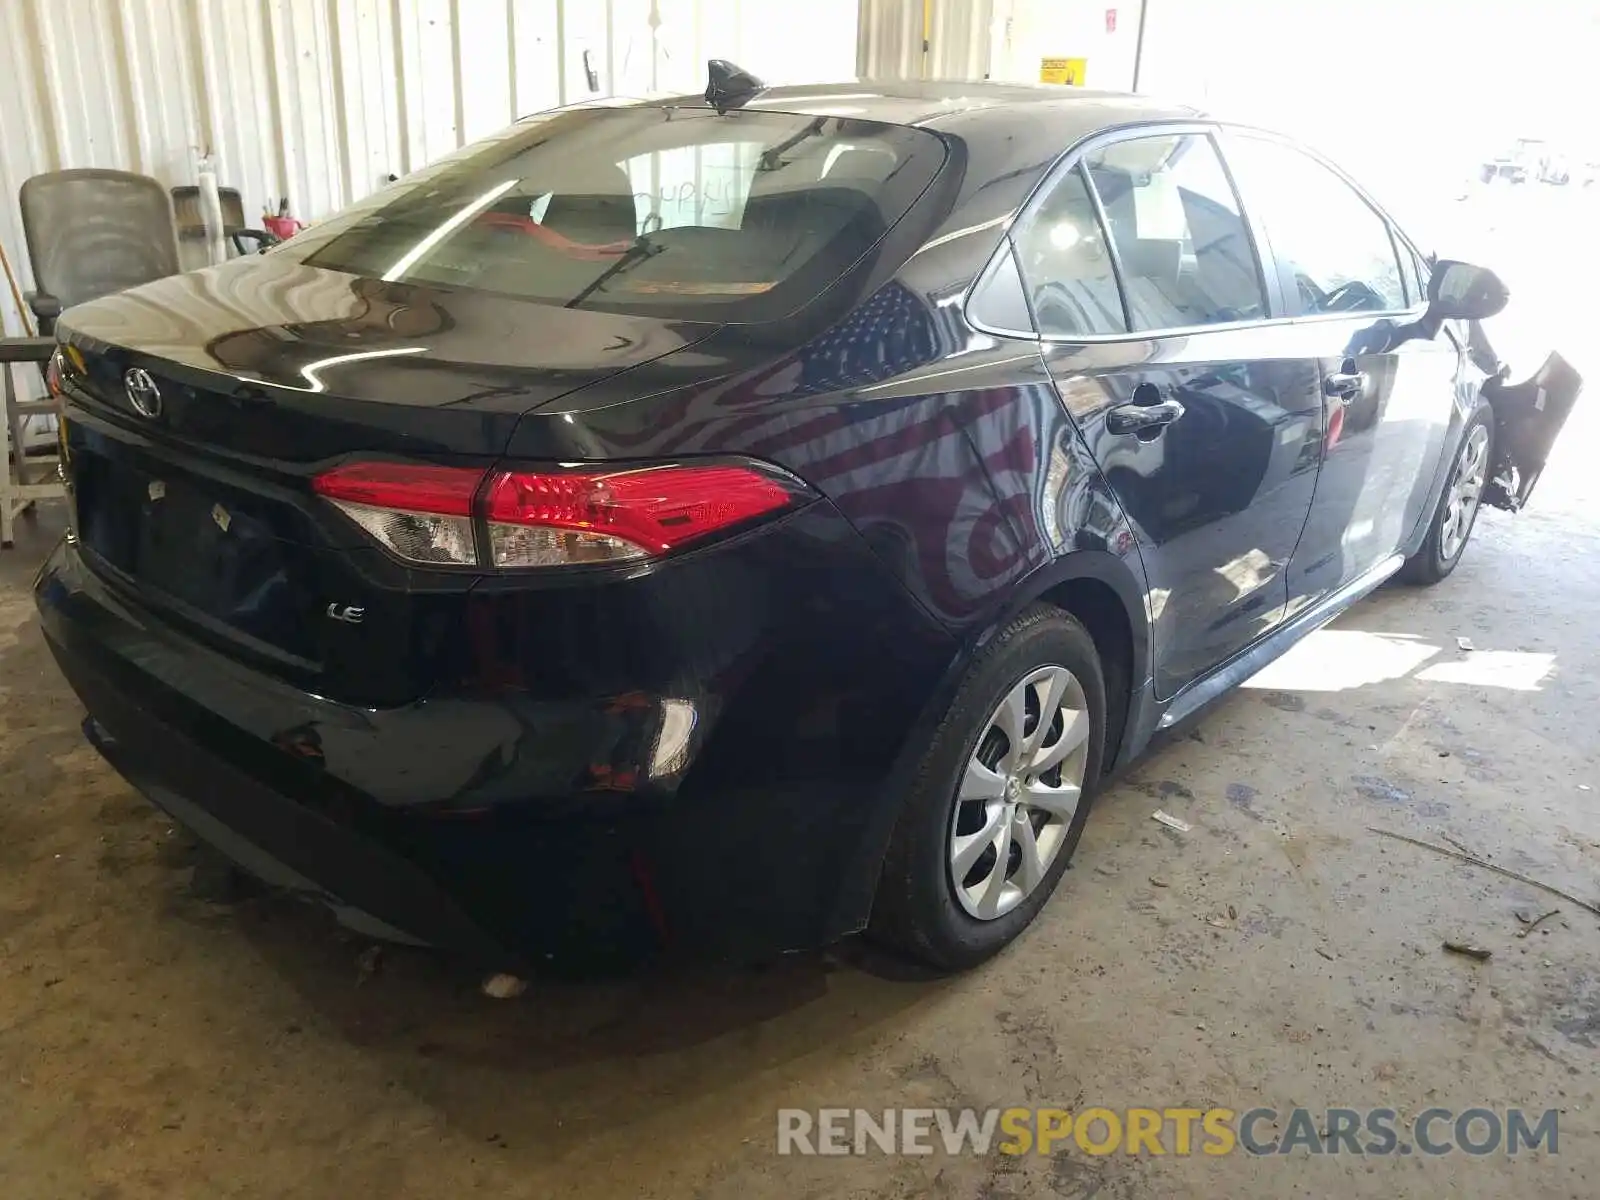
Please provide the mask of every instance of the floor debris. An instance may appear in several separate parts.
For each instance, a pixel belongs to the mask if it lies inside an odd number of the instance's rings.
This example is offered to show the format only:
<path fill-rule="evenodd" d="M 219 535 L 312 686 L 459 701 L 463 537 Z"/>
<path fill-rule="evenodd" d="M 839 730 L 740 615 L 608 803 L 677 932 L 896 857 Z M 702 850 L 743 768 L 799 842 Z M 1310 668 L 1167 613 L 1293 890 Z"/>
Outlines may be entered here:
<path fill-rule="evenodd" d="M 1445 951 L 1468 957 L 1480 962 L 1486 961 L 1493 955 L 1490 950 L 1470 944 L 1445 940 L 1442 945 Z"/>
<path fill-rule="evenodd" d="M 1168 814 L 1160 809 L 1151 814 L 1152 819 L 1179 832 L 1187 833 L 1192 831 L 1192 825 Z"/>
<path fill-rule="evenodd" d="M 1153 876 L 1148 878 L 1151 885 L 1158 888 L 1166 888 L 1169 886 L 1166 880 Z"/>
<path fill-rule="evenodd" d="M 1474 651 L 1476 648 L 1472 640 L 1467 637 L 1457 637 L 1456 642 L 1459 650 L 1469 652 Z"/>
<path fill-rule="evenodd" d="M 483 994 L 494 999 L 511 999 L 521 995 L 526 991 L 528 985 L 525 979 L 506 973 L 497 973 L 487 978 L 482 985 Z"/>
<path fill-rule="evenodd" d="M 1516 935 L 1519 939 L 1525 939 L 1533 930 L 1550 917 L 1558 915 L 1561 910 L 1550 910 L 1530 920 L 1523 918 L 1519 914 L 1519 919 L 1523 920 L 1524 928 L 1518 931 Z"/>
<path fill-rule="evenodd" d="M 357 987 L 365 984 L 377 971 L 381 963 L 383 949 L 381 945 L 374 944 L 367 947 L 356 959 L 357 977 L 356 981 Z"/>
<path fill-rule="evenodd" d="M 1320 947 L 1315 947 L 1315 952 L 1328 961 L 1335 961 L 1335 956 L 1331 953 Z"/>
<path fill-rule="evenodd" d="M 1485 869 L 1557 896 L 1595 915 L 1600 917 L 1600 904 L 1581 899 L 1559 888 L 1536 879 L 1494 864 L 1473 854 L 1458 851 L 1406 835 L 1374 827 L 1368 827 L 1368 831 L 1381 836 L 1408 843 Z"/>

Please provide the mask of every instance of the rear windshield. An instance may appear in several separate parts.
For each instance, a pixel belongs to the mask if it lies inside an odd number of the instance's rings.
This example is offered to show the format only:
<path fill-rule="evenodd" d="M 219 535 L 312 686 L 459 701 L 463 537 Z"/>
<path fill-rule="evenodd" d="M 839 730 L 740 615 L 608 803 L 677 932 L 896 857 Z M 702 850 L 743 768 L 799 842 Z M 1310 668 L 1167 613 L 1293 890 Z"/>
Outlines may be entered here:
<path fill-rule="evenodd" d="M 784 316 L 803 306 L 859 260 L 914 203 L 944 163 L 944 144 L 926 131 L 857 120 L 767 112 L 641 107 L 567 110 L 526 122 L 441 162 L 309 233 L 309 264 L 389 281 L 478 290 L 574 307 L 714 321 L 760 321 Z"/>

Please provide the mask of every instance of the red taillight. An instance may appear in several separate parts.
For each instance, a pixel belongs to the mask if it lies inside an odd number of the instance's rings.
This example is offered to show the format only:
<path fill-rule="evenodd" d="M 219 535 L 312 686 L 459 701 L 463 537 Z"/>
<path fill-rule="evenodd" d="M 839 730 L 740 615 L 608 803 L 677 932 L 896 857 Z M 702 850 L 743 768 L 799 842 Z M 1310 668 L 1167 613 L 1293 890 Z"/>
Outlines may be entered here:
<path fill-rule="evenodd" d="M 803 486 L 772 471 L 742 464 L 677 465 L 598 470 L 500 471 L 487 477 L 476 469 L 371 462 L 346 465 L 315 478 L 314 488 L 401 557 L 417 561 L 516 568 L 630 561 L 662 555 L 712 534 L 791 506 L 804 492 Z M 484 520 L 489 544 L 479 553 L 472 528 L 474 512 Z"/>
<path fill-rule="evenodd" d="M 639 558 L 662 554 L 727 527 L 789 506 L 796 493 L 775 478 L 742 465 L 654 467 L 610 472 L 501 473 L 492 480 L 484 502 L 496 566 L 529 566 Z"/>
<path fill-rule="evenodd" d="M 48 392 L 53 397 L 64 397 L 68 383 L 81 383 L 87 373 L 87 365 L 81 352 L 76 347 L 69 344 L 59 346 L 52 352 L 45 369 L 45 380 Z"/>
<path fill-rule="evenodd" d="M 485 473 L 481 470 L 399 463 L 363 462 L 338 467 L 313 479 L 314 490 L 330 499 L 374 507 L 412 511 L 448 516 L 471 517 L 473 499 Z"/>
<path fill-rule="evenodd" d="M 58 398 L 64 394 L 63 373 L 63 351 L 58 348 L 52 352 L 48 360 L 44 375 L 47 391 L 50 396 Z"/>

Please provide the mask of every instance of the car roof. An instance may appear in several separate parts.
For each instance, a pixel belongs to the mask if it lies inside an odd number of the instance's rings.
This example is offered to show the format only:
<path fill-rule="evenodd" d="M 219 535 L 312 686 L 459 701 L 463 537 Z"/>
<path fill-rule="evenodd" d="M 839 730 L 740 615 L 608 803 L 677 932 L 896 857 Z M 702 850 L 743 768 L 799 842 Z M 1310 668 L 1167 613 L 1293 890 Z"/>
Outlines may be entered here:
<path fill-rule="evenodd" d="M 951 80 L 852 80 L 843 82 L 769 87 L 738 107 L 748 111 L 766 110 L 820 116 L 842 116 L 940 130 L 959 128 L 963 137 L 991 123 L 997 128 L 1013 129 L 1020 117 L 1036 120 L 1056 133 L 1077 138 L 1105 128 L 1147 121 L 1192 120 L 1202 115 L 1195 109 L 1134 94 L 1062 86 Z M 707 103 L 702 95 L 650 99 L 641 103 L 663 107 L 704 107 Z"/>

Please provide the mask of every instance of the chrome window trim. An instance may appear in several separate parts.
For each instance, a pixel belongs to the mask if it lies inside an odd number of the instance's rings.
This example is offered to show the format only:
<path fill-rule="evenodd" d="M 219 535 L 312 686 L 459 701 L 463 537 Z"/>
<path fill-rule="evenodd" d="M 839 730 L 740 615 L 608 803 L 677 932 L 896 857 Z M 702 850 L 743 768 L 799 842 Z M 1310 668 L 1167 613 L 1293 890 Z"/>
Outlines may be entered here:
<path fill-rule="evenodd" d="M 1350 176 L 1321 154 L 1287 136 L 1253 126 L 1224 122 L 1172 120 L 1127 124 L 1098 131 L 1069 146 L 1046 171 L 1015 212 L 1002 223 L 1000 241 L 962 299 L 961 310 L 968 323 L 975 330 L 998 337 L 1033 340 L 1045 345 L 1098 345 L 1148 341 L 1166 338 L 1356 319 L 1415 318 L 1426 312 L 1426 301 L 1403 308 L 1371 311 L 1268 316 L 1258 319 L 1105 334 L 1045 335 L 1036 328 L 1027 331 L 999 329 L 976 320 L 970 315 L 971 300 L 992 277 L 1004 252 L 1014 252 L 1011 236 L 1016 225 L 1029 217 L 1062 175 L 1078 168 L 1086 155 L 1104 146 L 1145 136 L 1197 134 L 1210 137 L 1231 183 L 1234 177 L 1227 159 L 1225 135 L 1238 134 L 1274 142 L 1299 152 L 1324 166 L 1354 191 L 1385 225 L 1397 256 L 1402 245 L 1414 251 L 1425 263 L 1429 259 L 1389 216 Z M 1249 226 L 1248 199 L 1234 182 L 1243 218 Z M 1266 272 L 1256 246 L 1258 268 Z M 1402 271 L 1402 293 L 1408 293 Z"/>
<path fill-rule="evenodd" d="M 987 326 L 969 318 L 969 322 L 975 330 L 995 336 L 1033 340 L 1050 345 L 1092 345 L 1125 343 L 1254 329 L 1267 329 L 1336 321 L 1350 321 L 1362 318 L 1418 318 L 1426 312 L 1426 304 L 1405 310 L 1387 310 L 1380 312 L 1355 311 L 1351 312 L 1314 314 L 1309 316 L 1283 317 L 1165 328 L 1157 330 L 1100 335 L 1048 336 L 1031 331 L 1007 330 Z"/>

